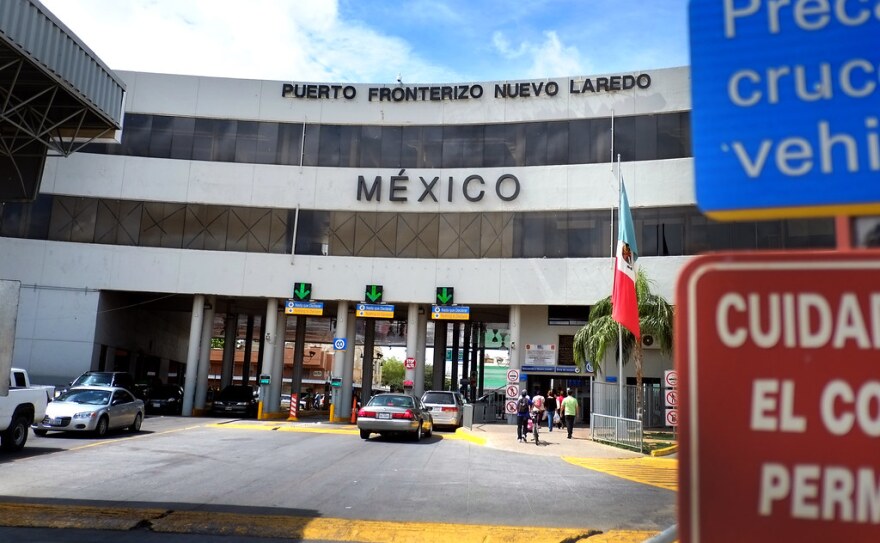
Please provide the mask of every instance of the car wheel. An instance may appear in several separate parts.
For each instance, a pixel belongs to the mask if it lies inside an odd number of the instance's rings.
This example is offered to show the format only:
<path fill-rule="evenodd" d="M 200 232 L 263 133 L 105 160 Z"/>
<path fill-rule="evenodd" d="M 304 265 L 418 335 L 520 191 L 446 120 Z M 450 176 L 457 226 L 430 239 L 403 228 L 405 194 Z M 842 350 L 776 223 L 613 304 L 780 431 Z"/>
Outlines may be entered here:
<path fill-rule="evenodd" d="M 46 430 L 38 429 L 34 429 L 34 434 L 39 437 L 44 437 L 47 435 L 48 431 Z"/>
<path fill-rule="evenodd" d="M 0 437 L 0 448 L 6 451 L 18 451 L 22 449 L 27 441 L 29 425 L 28 420 L 24 415 L 18 415 L 13 418 L 12 423 Z"/>
<path fill-rule="evenodd" d="M 422 436 L 422 421 L 419 421 L 419 423 L 415 432 L 414 431 L 413 439 L 415 442 L 419 442 L 421 440 Z"/>
<path fill-rule="evenodd" d="M 129 429 L 132 433 L 136 433 L 140 431 L 142 423 L 143 418 L 141 414 L 139 413 L 138 413 L 135 418 L 134 422 L 129 428 Z"/>
<path fill-rule="evenodd" d="M 364 430 L 360 430 L 360 437 L 363 439 L 369 439 L 370 433 L 369 431 Z"/>
<path fill-rule="evenodd" d="M 432 436 L 433 432 L 433 424 L 431 424 L 431 425 L 427 431 L 425 432 L 425 436 L 426 438 L 430 438 Z"/>
<path fill-rule="evenodd" d="M 97 437 L 102 437 L 106 435 L 109 427 L 109 422 L 106 416 L 102 416 L 99 420 L 96 427 L 94 432 Z"/>

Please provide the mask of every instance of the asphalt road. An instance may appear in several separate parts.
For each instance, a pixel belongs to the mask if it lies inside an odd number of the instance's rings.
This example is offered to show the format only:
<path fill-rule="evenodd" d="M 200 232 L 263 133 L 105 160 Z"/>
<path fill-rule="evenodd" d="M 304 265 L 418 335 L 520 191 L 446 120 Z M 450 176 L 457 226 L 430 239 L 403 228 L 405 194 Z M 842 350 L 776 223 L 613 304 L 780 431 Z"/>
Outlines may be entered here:
<path fill-rule="evenodd" d="M 305 540 L 347 540 L 378 541 L 398 529 L 442 530 L 445 525 L 489 525 L 501 527 L 522 527 L 522 531 L 570 528 L 575 532 L 630 530 L 658 532 L 676 522 L 676 493 L 579 467 L 555 457 L 536 456 L 478 446 L 444 431 L 420 442 L 375 436 L 364 442 L 353 431 L 330 425 L 295 426 L 275 423 L 238 424 L 228 419 L 149 417 L 138 434 L 116 433 L 104 439 L 73 435 L 51 434 L 43 439 L 32 436 L 22 453 L 0 455 L 0 527 L 1 540 L 46 541 L 101 541 L 103 530 L 129 530 L 123 541 L 154 541 L 159 534 L 171 543 L 229 541 L 255 542 L 268 540 L 253 535 Z M 21 520 L 33 511 L 42 511 L 43 523 L 28 524 Z M 196 535 L 194 539 L 156 532 L 176 532 L 181 525 Z M 69 528 L 58 532 L 46 518 L 73 519 L 57 524 Z M 62 539 L 62 534 L 87 537 L 83 539 Z"/>

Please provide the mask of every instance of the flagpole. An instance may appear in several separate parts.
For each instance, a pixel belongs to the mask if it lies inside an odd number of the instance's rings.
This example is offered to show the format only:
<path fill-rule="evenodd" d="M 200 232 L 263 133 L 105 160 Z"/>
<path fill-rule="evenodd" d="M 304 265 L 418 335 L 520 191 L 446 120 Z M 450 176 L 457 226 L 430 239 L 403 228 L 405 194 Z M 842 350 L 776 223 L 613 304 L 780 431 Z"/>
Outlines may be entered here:
<path fill-rule="evenodd" d="M 624 405 L 623 396 L 623 374 L 622 370 L 623 362 L 623 351 L 622 330 L 622 326 L 620 322 L 618 322 L 618 346 L 619 350 L 618 359 L 619 372 L 618 376 L 619 392 L 619 417 L 624 418 L 623 405 Z M 618 165 L 618 183 L 619 195 L 620 195 L 622 184 L 621 179 L 620 154 L 617 155 Z"/>

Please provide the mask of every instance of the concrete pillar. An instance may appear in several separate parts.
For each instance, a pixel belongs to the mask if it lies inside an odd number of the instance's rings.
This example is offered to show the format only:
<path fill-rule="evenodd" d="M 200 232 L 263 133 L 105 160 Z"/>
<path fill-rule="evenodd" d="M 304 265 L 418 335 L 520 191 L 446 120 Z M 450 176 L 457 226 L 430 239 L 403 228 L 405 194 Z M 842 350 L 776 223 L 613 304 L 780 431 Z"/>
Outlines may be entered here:
<path fill-rule="evenodd" d="M 277 331 L 277 318 L 278 300 L 275 298 L 269 298 L 266 303 L 265 318 L 262 328 L 264 332 L 263 342 L 261 350 L 262 356 L 260 373 L 265 374 L 270 376 L 270 385 L 260 385 L 262 408 L 264 412 L 274 412 L 278 410 L 278 405 L 272 408 L 272 402 L 271 390 L 274 379 L 271 378 L 275 351 L 275 346 L 278 342 Z M 274 400 L 275 403 L 280 405 L 280 399 L 276 396 Z"/>
<path fill-rule="evenodd" d="M 169 358 L 160 358 L 158 376 L 163 383 L 168 383 L 169 376 L 170 362 Z"/>
<path fill-rule="evenodd" d="M 193 299 L 190 334 L 188 347 L 182 411 L 182 416 L 191 416 L 192 412 L 196 386 L 198 363 L 198 359 L 202 326 L 204 318 L 204 303 L 205 299 L 204 295 L 196 294 Z"/>
<path fill-rule="evenodd" d="M 459 386 L 459 374 L 458 370 L 459 366 L 460 339 L 461 323 L 455 322 L 452 327 L 452 334 L 453 338 L 451 352 L 451 390 L 458 390 Z"/>
<path fill-rule="evenodd" d="M 366 405 L 372 395 L 374 355 L 375 331 L 375 319 L 365 319 L 364 346 L 362 360 L 362 367 L 361 400 L 362 405 Z"/>
<path fill-rule="evenodd" d="M 206 301 L 201 333 L 201 344 L 199 354 L 199 363 L 197 375 L 195 399 L 195 408 L 201 410 L 205 410 L 210 366 L 211 338 L 213 334 L 213 321 L 215 313 L 215 298 L 208 296 Z"/>
<path fill-rule="evenodd" d="M 284 364 L 287 314 L 279 313 L 276 318 L 275 336 L 276 340 L 273 349 L 273 361 L 271 374 L 272 384 L 270 388 L 268 407 L 264 405 L 264 409 L 276 412 L 280 411 L 280 396 L 282 392 L 282 388 L 284 375 Z"/>
<path fill-rule="evenodd" d="M 418 359 L 417 352 L 418 336 L 420 331 L 418 326 L 419 304 L 408 304 L 407 325 L 406 357 L 411 358 Z M 414 366 L 412 369 L 405 369 L 404 381 L 410 381 L 415 382 L 416 370 Z M 415 387 L 404 387 L 405 392 L 412 393 Z"/>
<path fill-rule="evenodd" d="M 350 416 L 353 400 L 352 396 L 353 388 L 353 373 L 355 353 L 356 331 L 356 319 L 353 313 L 348 315 L 345 331 L 347 346 L 344 357 L 344 365 L 342 371 L 342 384 L 340 393 L 341 403 L 338 413 L 338 418 L 346 421 L 350 420 Z"/>
<path fill-rule="evenodd" d="M 523 347 L 521 344 L 521 306 L 515 305 L 511 305 L 509 313 L 509 328 L 510 332 L 509 339 L 509 358 L 510 360 L 509 369 L 521 369 L 523 360 Z M 516 424 L 516 415 L 507 414 L 507 420 L 508 424 Z"/>
<path fill-rule="evenodd" d="M 251 360 L 253 345 L 254 317 L 253 315 L 248 315 L 247 318 L 246 332 L 243 364 L 241 385 L 249 385 Z"/>
<path fill-rule="evenodd" d="M 414 380 L 413 394 L 417 397 L 421 397 L 424 392 L 424 379 L 426 359 L 427 329 L 427 315 L 425 311 L 419 311 L 417 322 L 418 322 L 418 336 L 416 352 L 416 368 Z"/>
<path fill-rule="evenodd" d="M 234 362 L 236 347 L 238 315 L 233 313 L 227 313 L 225 322 L 224 343 L 224 350 L 221 374 L 220 386 L 221 390 L 232 383 L 232 378 L 234 367 Z"/>
<path fill-rule="evenodd" d="M 443 390 L 445 379 L 445 355 L 447 339 L 447 321 L 434 321 L 435 330 L 434 337 L 433 368 L 433 379 L 432 390 Z"/>
<path fill-rule="evenodd" d="M 337 305 L 336 327 L 333 339 L 341 338 L 345 338 L 348 322 L 349 301 L 339 301 Z M 347 345 L 345 350 L 335 350 L 331 374 L 331 378 L 341 378 L 344 370 L 346 352 L 353 349 L 355 346 L 346 339 Z M 350 399 L 347 408 L 343 404 L 343 396 L 341 393 L 344 387 L 331 387 L 333 408 L 335 418 L 343 418 L 350 408 Z"/>
<path fill-rule="evenodd" d="M 296 401 L 298 406 L 298 401 L 302 398 L 302 394 L 303 362 L 304 347 L 306 332 L 306 317 L 299 315 L 296 319 L 295 344 L 294 350 L 293 371 L 291 393 L 291 402 Z M 296 399 L 294 401 L 294 395 L 296 395 Z"/>

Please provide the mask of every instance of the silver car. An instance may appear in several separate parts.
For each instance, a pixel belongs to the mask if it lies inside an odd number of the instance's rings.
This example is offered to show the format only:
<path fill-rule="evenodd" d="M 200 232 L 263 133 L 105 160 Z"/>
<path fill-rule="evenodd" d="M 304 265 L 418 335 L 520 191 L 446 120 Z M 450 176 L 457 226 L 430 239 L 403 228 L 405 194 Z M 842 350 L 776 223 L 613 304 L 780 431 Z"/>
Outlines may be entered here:
<path fill-rule="evenodd" d="M 457 428 L 462 427 L 463 415 L 463 406 L 466 403 L 462 394 L 458 392 L 448 391 L 426 391 L 423 395 L 421 399 L 423 403 L 431 413 L 434 421 L 437 426 L 445 426 Z"/>
<path fill-rule="evenodd" d="M 71 388 L 47 405 L 45 418 L 33 425 L 35 436 L 45 436 L 48 431 L 64 431 L 91 432 L 100 437 L 104 436 L 110 429 L 127 428 L 134 432 L 139 432 L 144 416 L 145 406 L 143 400 L 134 397 L 131 392 L 123 388 L 102 386 L 85 386 Z"/>
<path fill-rule="evenodd" d="M 424 406 L 419 399 L 409 394 L 383 393 L 372 397 L 367 404 L 358 411 L 357 426 L 360 431 L 360 437 L 367 440 L 372 432 L 382 435 L 397 433 L 409 433 L 415 441 L 419 441 L 422 436 L 430 437 L 433 430 L 433 419 L 431 414 Z"/>

